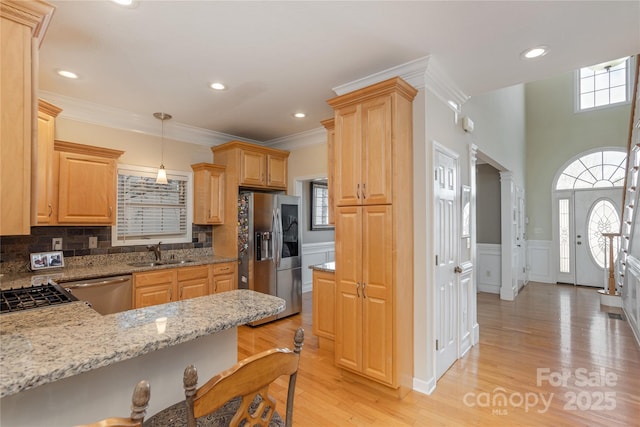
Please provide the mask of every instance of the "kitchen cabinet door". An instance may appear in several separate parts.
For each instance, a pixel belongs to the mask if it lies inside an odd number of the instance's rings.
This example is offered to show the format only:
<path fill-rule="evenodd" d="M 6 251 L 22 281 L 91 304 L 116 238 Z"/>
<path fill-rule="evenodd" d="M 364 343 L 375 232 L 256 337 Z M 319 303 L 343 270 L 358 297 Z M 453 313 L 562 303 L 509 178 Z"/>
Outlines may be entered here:
<path fill-rule="evenodd" d="M 334 185 L 336 206 L 349 206 L 361 204 L 360 195 L 361 170 L 362 164 L 361 125 L 361 109 L 359 105 L 351 105 L 335 111 L 334 167 L 335 181 Z"/>
<path fill-rule="evenodd" d="M 267 166 L 268 178 L 266 183 L 268 187 L 279 187 L 285 189 L 287 186 L 287 157 L 278 155 L 271 154 L 267 154 L 266 160 L 267 162 Z"/>
<path fill-rule="evenodd" d="M 391 384 L 393 377 L 393 342 L 392 338 L 393 324 L 393 311 L 392 296 L 393 274 L 392 207 L 388 205 L 375 205 L 362 208 L 362 317 L 362 372 L 369 377 L 379 381 Z"/>
<path fill-rule="evenodd" d="M 336 220 L 336 320 L 335 360 L 338 365 L 361 373 L 376 381 L 391 384 L 393 379 L 393 316 L 392 293 L 393 280 L 392 235 L 392 208 L 388 205 L 377 205 L 360 207 L 341 207 L 337 209 Z"/>
<path fill-rule="evenodd" d="M 225 175 L 225 166 L 203 163 L 191 165 L 194 172 L 194 224 L 223 224 L 224 220 Z"/>
<path fill-rule="evenodd" d="M 242 149 L 240 157 L 241 164 L 240 167 L 240 185 L 249 186 L 255 186 L 262 187 L 266 186 L 266 155 L 262 152 Z"/>
<path fill-rule="evenodd" d="M 116 167 L 116 159 L 68 152 L 59 152 L 58 213 L 58 224 L 96 224 L 111 225 L 115 223 Z"/>
<path fill-rule="evenodd" d="M 37 150 L 36 157 L 32 164 L 35 172 L 34 179 L 32 183 L 32 194 L 35 200 L 32 207 L 35 211 L 35 225 L 40 225 L 55 224 L 57 215 L 53 214 L 57 212 L 57 200 L 54 190 L 54 151 L 55 129 L 55 120 L 57 116 L 62 110 L 55 106 L 42 100 L 39 100 L 38 109 L 38 127 Z"/>
<path fill-rule="evenodd" d="M 192 267 L 184 267 L 176 269 L 177 271 L 178 293 L 178 299 L 182 300 L 192 298 L 208 295 L 210 287 L 209 270 L 209 266 L 196 266 Z"/>
<path fill-rule="evenodd" d="M 217 293 L 237 289 L 236 283 L 235 264 L 234 262 L 215 264 L 212 266 L 213 274 L 212 293 Z"/>
<path fill-rule="evenodd" d="M 361 291 L 362 259 L 362 211 L 360 207 L 351 206 L 336 208 L 336 311 L 335 356 L 336 365 L 360 372 L 362 365 L 362 314 Z"/>
<path fill-rule="evenodd" d="M 176 297 L 177 275 L 177 269 L 163 269 L 163 270 L 133 273 L 134 307 L 139 308 L 146 307 L 158 304 L 162 304 L 174 301 Z"/>
<path fill-rule="evenodd" d="M 326 338 L 331 340 L 335 340 L 335 308 L 336 290 L 335 273 L 313 270 L 312 305 L 312 312 L 313 333 L 320 338 Z"/>
<path fill-rule="evenodd" d="M 362 129 L 361 133 L 362 143 L 362 172 L 360 193 L 362 204 L 370 205 L 377 204 L 390 204 L 392 200 L 392 176 L 393 172 L 392 151 L 392 126 L 391 95 L 386 95 L 362 104 Z"/>
<path fill-rule="evenodd" d="M 160 304 L 164 304 L 173 301 L 173 284 L 159 284 L 161 285 L 148 286 L 141 288 L 136 288 L 134 297 L 135 301 L 135 308 L 142 308 Z"/>

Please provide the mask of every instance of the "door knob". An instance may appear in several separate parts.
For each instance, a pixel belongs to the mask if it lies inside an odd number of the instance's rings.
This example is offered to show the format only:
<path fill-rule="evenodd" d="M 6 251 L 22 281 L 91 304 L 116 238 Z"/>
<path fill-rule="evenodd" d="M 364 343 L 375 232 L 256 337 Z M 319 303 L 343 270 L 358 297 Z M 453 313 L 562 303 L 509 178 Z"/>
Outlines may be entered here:
<path fill-rule="evenodd" d="M 581 245 L 583 243 L 581 242 L 577 242 L 577 245 Z"/>
<path fill-rule="evenodd" d="M 463 269 L 459 266 L 457 266 L 454 268 L 454 272 L 457 273 L 462 273 Z"/>

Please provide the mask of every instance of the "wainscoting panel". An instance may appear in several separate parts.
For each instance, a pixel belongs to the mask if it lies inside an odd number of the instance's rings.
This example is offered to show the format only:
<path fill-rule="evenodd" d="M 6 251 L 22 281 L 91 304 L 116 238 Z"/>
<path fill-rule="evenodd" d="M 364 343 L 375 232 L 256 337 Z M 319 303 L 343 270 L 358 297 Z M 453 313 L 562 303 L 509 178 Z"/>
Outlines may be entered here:
<path fill-rule="evenodd" d="M 501 278 L 501 244 L 479 244 L 477 246 L 477 286 L 479 292 L 486 292 L 496 294 L 500 294 Z"/>
<path fill-rule="evenodd" d="M 528 260 L 527 264 L 529 269 L 529 280 L 538 282 L 549 283 L 556 283 L 555 276 L 553 271 L 552 252 L 552 241 L 528 240 Z"/>
<path fill-rule="evenodd" d="M 302 292 L 310 292 L 312 289 L 312 270 L 308 267 L 315 265 L 333 261 L 335 260 L 335 242 L 329 242 L 302 244 Z"/>
<path fill-rule="evenodd" d="M 623 308 L 629 324 L 633 331 L 638 344 L 640 345 L 640 260 L 630 255 L 627 259 L 627 266 L 626 283 L 622 290 Z"/>

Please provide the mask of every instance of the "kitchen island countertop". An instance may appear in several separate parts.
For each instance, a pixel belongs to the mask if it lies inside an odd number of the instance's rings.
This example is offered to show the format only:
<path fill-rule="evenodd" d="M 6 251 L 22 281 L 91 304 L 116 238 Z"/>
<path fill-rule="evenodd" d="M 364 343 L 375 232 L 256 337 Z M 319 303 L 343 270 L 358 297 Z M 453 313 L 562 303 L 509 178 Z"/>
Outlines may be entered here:
<path fill-rule="evenodd" d="M 0 345 L 2 349 L 0 360 L 0 398 L 45 384 L 193 340 L 276 314 L 284 310 L 285 302 L 280 298 L 248 290 L 234 290 L 216 294 L 103 316 L 97 313 L 83 302 L 75 302 L 63 305 L 0 315 Z"/>
<path fill-rule="evenodd" d="M 328 262 L 324 263 L 310 266 L 309 268 L 313 270 L 322 271 L 331 273 L 335 273 L 335 262 Z"/>

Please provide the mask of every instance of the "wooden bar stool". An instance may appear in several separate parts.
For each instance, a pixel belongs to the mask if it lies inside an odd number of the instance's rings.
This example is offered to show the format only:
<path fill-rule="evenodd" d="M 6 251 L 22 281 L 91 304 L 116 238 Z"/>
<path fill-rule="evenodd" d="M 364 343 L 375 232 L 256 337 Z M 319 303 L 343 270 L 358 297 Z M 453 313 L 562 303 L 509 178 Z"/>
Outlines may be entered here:
<path fill-rule="evenodd" d="M 244 424 L 254 426 L 292 426 L 292 420 L 294 393 L 301 349 L 304 341 L 304 330 L 298 327 L 294 336 L 294 350 L 277 348 L 268 350 L 247 358 L 215 376 L 202 386 L 197 389 L 197 370 L 192 364 L 185 369 L 183 380 L 186 399 L 154 415 L 144 423 L 144 427 L 172 427 L 182 426 L 193 427 L 230 426 L 234 427 Z M 275 410 L 276 402 L 268 393 L 270 384 L 283 375 L 288 375 L 289 379 L 285 421 Z"/>
<path fill-rule="evenodd" d="M 142 427 L 150 397 L 150 388 L 149 383 L 145 380 L 141 380 L 135 387 L 133 392 L 132 401 L 131 414 L 129 418 L 115 417 L 109 418 L 90 424 L 81 425 L 75 427 Z"/>

